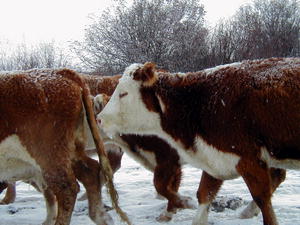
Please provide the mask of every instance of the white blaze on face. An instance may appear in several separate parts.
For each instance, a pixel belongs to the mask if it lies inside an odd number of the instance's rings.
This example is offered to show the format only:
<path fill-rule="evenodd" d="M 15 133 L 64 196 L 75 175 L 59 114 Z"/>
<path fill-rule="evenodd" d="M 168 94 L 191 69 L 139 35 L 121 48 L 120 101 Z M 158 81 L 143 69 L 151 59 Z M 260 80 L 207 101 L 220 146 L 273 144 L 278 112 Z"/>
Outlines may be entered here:
<path fill-rule="evenodd" d="M 133 64 L 125 70 L 124 74 L 120 80 L 118 85 L 115 90 L 110 100 L 99 115 L 96 117 L 101 120 L 101 128 L 106 132 L 108 136 L 113 137 L 116 133 L 127 134 L 151 134 L 156 133 L 157 130 L 161 130 L 160 125 L 160 119 L 158 113 L 151 112 L 147 109 L 142 99 L 140 91 L 141 81 L 137 81 L 132 78 L 134 71 L 144 65 L 140 64 Z"/>

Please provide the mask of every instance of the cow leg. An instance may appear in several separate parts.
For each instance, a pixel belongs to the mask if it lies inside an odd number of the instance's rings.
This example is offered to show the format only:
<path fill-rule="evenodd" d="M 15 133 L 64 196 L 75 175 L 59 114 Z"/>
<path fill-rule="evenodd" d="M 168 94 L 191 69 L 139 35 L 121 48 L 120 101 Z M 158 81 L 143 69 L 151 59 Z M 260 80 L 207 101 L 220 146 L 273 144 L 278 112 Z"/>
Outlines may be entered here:
<path fill-rule="evenodd" d="M 44 179 L 46 182 L 47 188 L 49 188 L 55 196 L 57 201 L 57 215 L 55 225 L 69 225 L 74 207 L 76 199 L 77 194 L 79 190 L 79 186 L 73 173 L 71 167 L 66 162 L 63 164 L 56 163 L 55 165 L 51 164 L 52 167 L 47 169 L 44 175 Z M 47 202 L 47 196 L 45 196 L 46 200 Z"/>
<path fill-rule="evenodd" d="M 15 182 L 1 182 L 0 185 L 0 194 L 6 187 L 6 191 L 5 196 L 0 202 L 0 204 L 9 204 L 14 202 L 16 197 L 16 193 Z"/>
<path fill-rule="evenodd" d="M 51 225 L 55 224 L 55 222 L 57 215 L 57 204 L 55 196 L 53 192 L 48 188 L 44 190 L 43 189 L 43 194 L 45 199 L 47 212 L 47 216 L 45 221 L 44 221 L 42 225 Z"/>
<path fill-rule="evenodd" d="M 77 178 L 85 187 L 89 204 L 89 215 L 92 220 L 98 225 L 112 225 L 113 221 L 103 206 L 101 198 L 101 182 L 104 182 L 102 177 L 100 181 L 99 173 L 100 169 L 99 163 L 95 160 L 83 156 L 80 161 L 76 162 L 73 167 L 75 174 Z"/>
<path fill-rule="evenodd" d="M 220 188 L 223 183 L 223 180 L 220 180 L 213 177 L 208 174 L 204 171 L 203 170 L 201 179 L 197 193 L 197 197 L 198 199 L 199 205 L 196 216 L 193 220 L 193 221 L 192 225 L 207 225 L 208 223 L 208 212 L 210 204 L 215 197 Z"/>
<path fill-rule="evenodd" d="M 192 199 L 182 197 L 177 193 L 178 191 L 181 179 L 181 166 L 177 164 L 173 163 L 174 164 L 168 163 L 158 163 L 154 171 L 154 185 L 157 191 L 160 195 L 165 197 L 168 201 L 168 203 L 166 211 L 162 212 L 157 219 L 160 222 L 165 222 L 171 220 L 174 213 L 176 213 L 176 210 L 180 208 L 193 208 L 193 205 L 188 201 Z"/>
<path fill-rule="evenodd" d="M 105 147 L 108 149 L 107 154 L 108 159 L 114 174 L 121 166 L 121 162 L 123 154 L 123 152 L 120 147 L 114 146 L 113 147 L 115 148 L 109 148 L 107 147 L 112 145 L 106 145 Z M 85 150 L 85 153 L 90 157 L 96 154 L 96 149 L 88 149 L 90 150 Z M 85 193 L 77 200 L 82 201 L 87 199 L 87 194 Z M 105 206 L 106 208 L 110 208 L 109 206 Z M 103 186 L 103 182 L 101 182 L 102 187 Z"/>
<path fill-rule="evenodd" d="M 272 182 L 270 172 L 270 170 L 264 162 L 256 159 L 250 162 L 241 160 L 237 166 L 238 171 L 243 178 L 249 189 L 253 199 L 261 210 L 263 218 L 264 225 L 278 225 L 275 214 L 273 210 L 271 202 L 272 188 Z"/>
<path fill-rule="evenodd" d="M 282 169 L 272 168 L 270 168 L 270 173 L 272 181 L 272 193 L 274 193 L 278 186 L 285 180 L 286 176 L 286 170 Z M 252 200 L 245 209 L 241 212 L 240 217 L 242 219 L 252 218 L 253 217 L 258 215 L 260 211 L 259 207 L 257 205 L 254 200 Z"/>

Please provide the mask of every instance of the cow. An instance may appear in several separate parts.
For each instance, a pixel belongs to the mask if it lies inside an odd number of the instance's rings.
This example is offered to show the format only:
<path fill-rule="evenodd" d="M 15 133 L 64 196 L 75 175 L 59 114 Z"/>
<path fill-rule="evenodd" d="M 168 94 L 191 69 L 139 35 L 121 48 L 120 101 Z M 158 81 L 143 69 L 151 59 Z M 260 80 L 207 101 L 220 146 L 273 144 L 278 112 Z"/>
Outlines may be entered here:
<path fill-rule="evenodd" d="M 123 151 L 149 171 L 153 172 L 154 176 L 153 182 L 156 190 L 159 195 L 165 197 L 168 201 L 167 207 L 157 218 L 158 221 L 162 222 L 171 220 L 174 213 L 176 213 L 177 209 L 191 208 L 195 207 L 191 200 L 191 198 L 178 194 L 178 190 L 180 185 L 182 174 L 181 167 L 184 162 L 179 157 L 175 149 L 174 149 L 163 140 L 155 136 L 148 136 L 126 135 L 113 138 L 115 139 L 110 139 L 102 131 L 103 142 L 107 144 L 113 144 L 121 147 Z M 109 99 L 118 83 L 121 76 L 117 75 L 112 77 L 106 76 L 96 76 L 86 75 L 84 78 L 90 89 L 93 96 L 94 110 L 98 115 Z"/>
<path fill-rule="evenodd" d="M 194 208 L 193 204 L 188 197 L 178 195 L 178 190 L 181 180 L 181 173 L 182 175 L 181 166 L 186 163 L 180 158 L 175 149 L 170 146 L 167 142 L 154 135 L 136 135 L 132 134 L 120 135 L 115 135 L 114 138 L 110 139 L 104 134 L 102 132 L 103 141 L 106 143 L 112 143 L 121 146 L 126 153 L 142 165 L 147 169 L 154 173 L 154 185 L 158 193 L 168 199 L 168 203 L 167 208 L 156 218 L 160 222 L 170 221 L 174 213 L 176 213 L 177 209 Z M 286 174 L 285 170 L 271 168 L 272 186 L 274 192 L 278 186 L 285 180 Z M 104 94 L 99 94 L 93 98 L 95 113 L 100 113 L 111 97 Z M 260 211 L 254 201 L 251 201 L 245 209 L 241 213 L 239 218 L 246 219 L 256 216 Z"/>
<path fill-rule="evenodd" d="M 94 96 L 99 93 L 104 93 L 108 95 L 111 95 L 117 84 L 120 77 L 120 75 L 112 76 L 98 76 L 94 75 L 80 74 L 90 89 L 90 94 Z M 108 159 L 113 170 L 114 173 L 120 168 L 121 164 L 121 160 L 123 153 L 115 146 L 110 145 L 107 147 L 105 146 L 106 151 Z M 0 204 L 9 204 L 14 202 L 16 197 L 16 191 L 15 182 L 9 182 L 0 182 L 0 193 L 6 189 L 7 189 L 4 198 L 0 202 Z M 87 135 L 86 153 L 90 156 L 94 155 L 97 152 L 95 148 L 94 141 L 92 135 L 89 131 L 86 120 L 84 124 L 89 135 Z M 86 199 L 86 193 L 84 196 L 80 197 L 80 201 Z M 103 184 L 103 182 L 100 183 Z"/>
<path fill-rule="evenodd" d="M 126 68 L 109 102 L 97 117 L 101 122 L 101 128 L 111 137 L 128 134 L 145 135 L 156 135 L 167 141 L 185 161 L 194 166 L 203 170 L 202 176 L 197 194 L 199 205 L 196 215 L 193 220 L 192 225 L 208 225 L 208 208 L 224 181 L 242 176 L 254 200 L 261 210 L 264 225 L 278 225 L 272 206 L 271 199 L 273 191 L 271 175 L 271 168 L 280 169 L 300 169 L 300 58 L 268 58 L 270 59 L 249 60 L 215 67 L 196 72 L 182 73 L 155 73 L 155 63 L 133 64 Z"/>
<path fill-rule="evenodd" d="M 111 143 L 115 145 L 121 146 L 124 151 L 132 158 L 154 174 L 154 185 L 156 190 L 159 195 L 165 197 L 168 201 L 167 207 L 156 219 L 160 222 L 170 221 L 173 215 L 178 209 L 191 208 L 195 207 L 190 198 L 185 196 L 181 196 L 177 193 L 180 185 L 182 172 L 181 167 L 185 162 L 180 158 L 175 149 L 170 146 L 167 142 L 153 135 L 145 135 L 143 136 L 131 134 L 116 136 L 112 139 L 108 138 L 103 132 L 102 136 L 104 143 Z M 93 98 L 94 110 L 96 114 L 100 113 L 109 100 L 112 93 L 118 83 L 117 80 L 121 77 L 118 75 L 117 79 L 104 76 L 100 77 L 94 76 L 89 76 L 85 77 L 88 81 L 92 94 L 101 93 L 103 94 L 98 94 Z M 284 170 L 271 168 L 272 188 L 275 190 L 285 179 L 286 173 Z M 256 204 L 252 201 L 241 213 L 240 217 L 244 219 L 258 215 L 260 211 Z M 156 70 L 156 72 L 168 72 L 165 70 Z M 114 85 L 113 89 L 108 87 L 108 86 Z"/>
<path fill-rule="evenodd" d="M 23 180 L 34 183 L 43 193 L 46 201 L 47 215 L 44 225 L 70 225 L 71 216 L 79 187 L 77 181 L 82 182 L 87 192 L 89 203 L 89 215 L 94 223 L 100 225 L 113 223 L 112 219 L 106 212 L 103 207 L 100 196 L 100 177 L 104 176 L 107 180 L 113 204 L 123 219 L 128 219 L 118 207 L 117 194 L 113 186 L 111 169 L 103 149 L 103 144 L 99 134 L 93 111 L 89 88 L 79 74 L 69 69 L 49 70 L 34 69 L 32 70 L 0 74 L 0 181 L 13 182 L 17 180 Z M 84 150 L 86 138 L 83 120 L 87 120 L 93 136 L 101 164 L 87 156 Z"/>

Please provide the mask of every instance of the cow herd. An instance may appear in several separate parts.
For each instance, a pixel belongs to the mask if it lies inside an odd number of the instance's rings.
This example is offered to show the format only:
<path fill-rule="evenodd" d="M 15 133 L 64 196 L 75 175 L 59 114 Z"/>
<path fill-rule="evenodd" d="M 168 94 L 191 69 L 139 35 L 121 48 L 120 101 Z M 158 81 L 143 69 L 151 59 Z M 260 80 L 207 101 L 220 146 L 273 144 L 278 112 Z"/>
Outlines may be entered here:
<path fill-rule="evenodd" d="M 14 182 L 20 180 L 31 184 L 44 195 L 47 209 L 47 217 L 42 225 L 65 225 L 69 224 L 79 188 L 78 181 L 85 187 L 89 206 L 89 216 L 96 225 L 112 225 L 113 220 L 102 205 L 101 190 L 103 183 L 107 185 L 114 209 L 126 223 L 130 224 L 129 217 L 118 207 L 118 195 L 114 187 L 112 177 L 114 172 L 121 167 L 121 159 L 124 152 L 153 173 L 153 184 L 158 194 L 167 199 L 167 206 L 157 217 L 158 222 L 169 222 L 178 209 L 195 208 L 189 196 L 181 196 L 178 192 L 181 180 L 182 164 L 189 164 L 203 170 L 197 194 L 199 204 L 192 225 L 208 225 L 208 217 L 209 207 L 225 180 L 233 179 L 241 176 L 246 184 L 253 199 L 240 215 L 244 218 L 254 217 L 261 210 L 264 225 L 278 225 L 272 206 L 271 198 L 274 191 L 284 181 L 287 169 L 300 169 L 300 58 L 272 58 L 258 60 L 249 60 L 189 73 L 172 73 L 157 69 L 153 63 L 133 64 L 126 68 L 122 75 L 110 76 L 95 76 L 80 74 L 68 69 L 46 70 L 37 69 L 0 74 L 0 192 L 7 188 L 6 195 L 0 203 L 7 204 L 14 201 L 16 194 Z M 99 161 L 92 158 L 90 152 L 98 153 Z"/>

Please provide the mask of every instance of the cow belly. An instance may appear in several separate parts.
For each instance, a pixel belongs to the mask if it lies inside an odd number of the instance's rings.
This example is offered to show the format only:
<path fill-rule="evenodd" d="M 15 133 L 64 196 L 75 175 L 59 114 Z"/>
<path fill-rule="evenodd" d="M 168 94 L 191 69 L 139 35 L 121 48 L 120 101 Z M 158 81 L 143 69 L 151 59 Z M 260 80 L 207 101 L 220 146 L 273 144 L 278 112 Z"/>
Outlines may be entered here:
<path fill-rule="evenodd" d="M 34 159 L 29 155 L 25 147 L 21 143 L 19 137 L 16 135 L 12 135 L 4 139 L 0 144 L 0 180 L 16 181 L 21 179 L 24 180 L 30 180 L 34 177 L 40 176 L 41 172 L 40 167 L 36 163 Z"/>
<path fill-rule="evenodd" d="M 188 163 L 195 167 L 199 168 L 205 171 L 209 174 L 214 177 L 222 180 L 233 179 L 239 176 L 238 171 L 237 173 L 236 166 L 241 158 L 231 153 L 227 153 L 220 151 L 212 146 L 208 145 L 201 137 L 197 137 L 195 143 L 195 150 L 188 150 L 180 148 L 178 151 L 179 155 Z"/>

